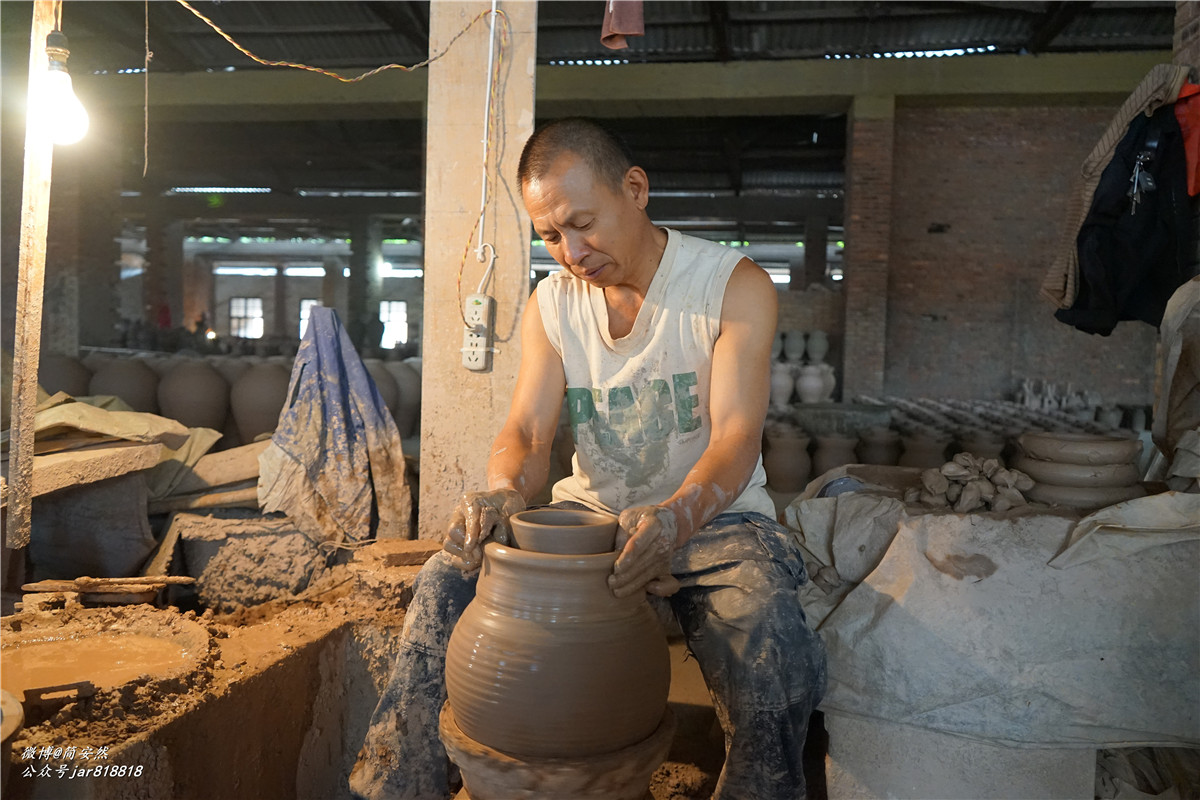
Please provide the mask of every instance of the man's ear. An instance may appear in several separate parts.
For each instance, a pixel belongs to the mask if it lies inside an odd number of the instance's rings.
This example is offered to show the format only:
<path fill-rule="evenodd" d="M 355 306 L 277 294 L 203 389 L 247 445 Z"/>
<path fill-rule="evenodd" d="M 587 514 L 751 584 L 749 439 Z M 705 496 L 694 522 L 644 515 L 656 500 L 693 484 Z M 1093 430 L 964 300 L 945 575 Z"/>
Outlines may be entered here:
<path fill-rule="evenodd" d="M 633 166 L 628 169 L 624 178 L 624 188 L 627 194 L 640 209 L 644 210 L 648 204 L 649 196 L 649 182 L 647 174 L 641 167 Z"/>

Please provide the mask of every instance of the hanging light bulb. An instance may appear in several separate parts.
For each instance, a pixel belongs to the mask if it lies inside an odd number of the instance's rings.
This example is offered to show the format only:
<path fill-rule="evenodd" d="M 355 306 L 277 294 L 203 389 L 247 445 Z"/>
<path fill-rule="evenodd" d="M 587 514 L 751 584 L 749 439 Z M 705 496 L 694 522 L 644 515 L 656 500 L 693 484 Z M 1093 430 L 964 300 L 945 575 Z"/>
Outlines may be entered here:
<path fill-rule="evenodd" d="M 77 143 L 86 134 L 89 124 L 87 112 L 73 91 L 72 80 L 66 65 L 68 56 L 67 37 L 58 30 L 53 30 L 47 37 L 46 51 L 49 58 L 49 67 L 45 75 L 41 90 L 36 97 L 30 97 L 31 113 L 35 113 L 54 143 L 62 145 Z"/>

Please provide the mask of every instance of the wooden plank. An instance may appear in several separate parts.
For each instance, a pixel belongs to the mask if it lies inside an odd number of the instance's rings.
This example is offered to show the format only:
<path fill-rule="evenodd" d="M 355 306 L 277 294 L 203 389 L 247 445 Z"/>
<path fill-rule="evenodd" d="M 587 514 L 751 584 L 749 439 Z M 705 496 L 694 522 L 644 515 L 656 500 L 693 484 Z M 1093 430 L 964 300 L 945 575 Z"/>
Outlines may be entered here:
<path fill-rule="evenodd" d="M 247 481 L 240 484 L 235 484 L 217 491 L 179 496 L 171 496 L 151 501 L 148 510 L 150 514 L 164 513 L 183 510 L 205 508 L 234 507 L 258 509 L 257 488 L 257 481 Z"/>
<path fill-rule="evenodd" d="M 258 457 L 270 443 L 270 439 L 203 455 L 171 492 L 173 496 L 204 492 L 217 487 L 252 479 L 257 480 L 259 473 Z"/>
<path fill-rule="evenodd" d="M 7 496 L 12 499 L 7 511 L 6 546 L 15 549 L 25 548 L 30 540 L 32 499 L 34 495 L 34 420 L 37 403 L 37 376 L 38 372 L 53 150 L 53 144 L 34 113 L 26 116 L 20 236 L 14 334 L 10 440 L 11 458 Z M 35 97 L 47 71 L 46 37 L 53 28 L 55 4 L 52 0 L 35 0 L 32 18 L 28 78 L 28 96 Z"/>
<path fill-rule="evenodd" d="M 120 476 L 157 465 L 161 457 L 162 445 L 156 443 L 118 442 L 101 447 L 64 451 L 34 456 L 31 496 L 38 496 L 62 489 Z M 0 504 L 6 503 L 13 494 L 11 489 Z"/>

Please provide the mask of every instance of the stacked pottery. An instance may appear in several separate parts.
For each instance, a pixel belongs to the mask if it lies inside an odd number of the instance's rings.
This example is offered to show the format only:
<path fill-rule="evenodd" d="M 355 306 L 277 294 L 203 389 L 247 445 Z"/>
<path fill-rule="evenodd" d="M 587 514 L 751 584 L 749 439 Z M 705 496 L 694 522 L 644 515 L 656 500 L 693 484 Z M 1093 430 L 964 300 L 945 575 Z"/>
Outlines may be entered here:
<path fill-rule="evenodd" d="M 647 739 L 663 721 L 671 670 L 665 636 L 642 591 L 618 599 L 606 584 L 617 556 L 613 549 L 617 518 L 592 512 L 557 509 L 539 509 L 517 513 L 511 519 L 516 541 L 556 550 L 538 540 L 574 542 L 588 538 L 598 525 L 608 531 L 602 544 L 564 549 L 593 551 L 587 553 L 553 554 L 490 542 L 486 544 L 476 594 L 451 633 L 446 656 L 447 701 L 459 730 L 478 743 L 523 758 L 577 758 L 616 751 Z M 590 529 L 579 536 L 573 527 Z"/>
<path fill-rule="evenodd" d="M 130 406 L 134 411 L 153 413 L 158 413 L 157 390 L 159 377 L 139 359 L 111 359 L 102 364 L 94 373 L 89 383 L 88 395 L 113 395 L 118 397 Z"/>
<path fill-rule="evenodd" d="M 385 361 L 384 366 L 395 380 L 398 390 L 398 402 L 394 417 L 401 437 L 408 437 L 417 434 L 416 424 L 421 400 L 421 375 L 412 365 L 405 361 Z"/>
<path fill-rule="evenodd" d="M 180 360 L 160 381 L 158 387 L 158 401 L 162 414 L 178 421 L 189 427 L 204 427 L 219 431 L 224 429 L 229 408 L 229 384 L 212 365 L 202 360 Z"/>
<path fill-rule="evenodd" d="M 763 455 L 763 464 L 767 479 L 767 484 L 772 490 L 782 493 L 796 493 L 801 491 L 807 483 L 811 469 L 811 462 L 808 454 L 809 438 L 802 429 L 795 425 L 781 424 L 771 424 L 764 431 L 765 445 Z"/>
<path fill-rule="evenodd" d="M 770 391 L 770 405 L 778 411 L 786 410 L 792 397 L 794 386 L 793 368 L 791 364 L 782 362 L 774 362 L 771 368 Z"/>
<path fill-rule="evenodd" d="M 1140 474 L 1136 463 L 1141 452 L 1141 440 L 1127 437 L 1068 433 L 1025 433 L 1017 439 L 1023 454 L 1016 462 L 1015 468 L 1029 475 L 1036 484 L 1024 494 L 1034 501 L 1078 509 L 1085 512 L 1143 496 L 1147 493 L 1139 482 Z"/>
<path fill-rule="evenodd" d="M 813 458 L 813 465 L 814 475 L 819 476 L 830 470 L 846 464 L 856 463 L 855 448 L 859 440 L 855 437 L 836 435 L 819 435 L 815 437 L 816 443 L 816 448 Z"/>
<path fill-rule="evenodd" d="M 898 464 L 901 452 L 900 434 L 889 428 L 876 427 L 867 429 L 861 432 L 859 447 L 857 451 L 859 463 L 877 465 L 894 466 Z"/>
<path fill-rule="evenodd" d="M 230 405 L 241 442 L 247 444 L 253 442 L 260 434 L 273 433 L 286 400 L 290 379 L 290 372 L 281 365 L 269 363 L 258 363 L 246 370 L 233 385 L 230 392 Z"/>
<path fill-rule="evenodd" d="M 825 398 L 826 390 L 826 381 L 820 365 L 808 364 L 799 368 L 799 375 L 796 379 L 796 390 L 802 403 L 807 404 L 821 402 Z"/>
<path fill-rule="evenodd" d="M 794 364 L 798 364 L 803 360 L 806 349 L 806 336 L 805 332 L 798 330 L 788 330 L 783 335 L 783 341 L 782 348 L 784 357 L 786 361 Z"/>
<path fill-rule="evenodd" d="M 73 397 L 86 396 L 89 392 L 89 384 L 93 373 L 78 358 L 54 353 L 45 353 L 39 358 L 38 373 L 38 382 L 49 395 L 62 391 Z"/>
<path fill-rule="evenodd" d="M 822 403 L 831 401 L 836 385 L 836 377 L 832 366 L 826 364 L 823 360 L 828 351 L 828 338 L 823 331 L 817 330 L 808 334 L 805 350 L 809 363 L 799 368 L 799 373 L 796 379 L 796 389 L 802 403 Z"/>

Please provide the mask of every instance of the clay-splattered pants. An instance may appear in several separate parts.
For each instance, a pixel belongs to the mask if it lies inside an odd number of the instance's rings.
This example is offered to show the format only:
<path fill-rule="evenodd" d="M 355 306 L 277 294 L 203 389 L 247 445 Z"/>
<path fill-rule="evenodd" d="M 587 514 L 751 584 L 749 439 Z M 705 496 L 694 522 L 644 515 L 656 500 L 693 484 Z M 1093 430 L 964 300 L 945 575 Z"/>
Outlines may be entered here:
<path fill-rule="evenodd" d="M 694 535 L 675 555 L 671 569 L 683 587 L 668 601 L 702 670 L 726 737 L 726 760 L 714 797 L 725 800 L 765 800 L 805 798 L 805 785 L 801 757 L 809 717 L 826 689 L 825 646 L 808 625 L 797 596 L 808 576 L 789 530 L 762 514 L 722 514 Z M 373 716 L 349 785 L 358 796 L 372 800 L 395 798 L 441 800 L 450 796 L 451 767 L 438 737 L 438 715 L 445 700 L 444 659 L 452 627 L 474 595 L 477 574 L 465 575 L 441 552 L 429 560 L 416 579 L 414 599 L 408 609 L 395 668 Z"/>

